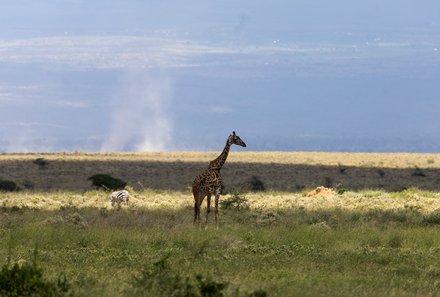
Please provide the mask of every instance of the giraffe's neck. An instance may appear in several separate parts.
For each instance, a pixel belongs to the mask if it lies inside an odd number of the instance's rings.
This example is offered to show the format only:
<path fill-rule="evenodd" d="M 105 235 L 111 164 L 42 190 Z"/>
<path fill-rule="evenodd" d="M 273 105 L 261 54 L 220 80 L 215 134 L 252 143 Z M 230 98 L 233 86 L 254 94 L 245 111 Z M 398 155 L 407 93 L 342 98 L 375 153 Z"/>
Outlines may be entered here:
<path fill-rule="evenodd" d="M 210 168 L 220 170 L 224 164 L 228 156 L 230 149 L 231 145 L 228 140 L 222 152 L 217 158 L 210 162 Z"/>

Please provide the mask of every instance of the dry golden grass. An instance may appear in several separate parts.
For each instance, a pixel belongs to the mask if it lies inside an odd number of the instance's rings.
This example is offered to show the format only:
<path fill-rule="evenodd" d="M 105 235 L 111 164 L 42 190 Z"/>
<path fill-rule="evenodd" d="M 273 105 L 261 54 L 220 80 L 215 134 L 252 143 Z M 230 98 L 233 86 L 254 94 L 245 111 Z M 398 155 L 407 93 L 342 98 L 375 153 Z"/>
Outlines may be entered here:
<path fill-rule="evenodd" d="M 440 193 L 422 191 L 415 189 L 409 189 L 403 192 L 391 193 L 379 191 L 346 192 L 340 195 L 333 191 L 327 191 L 320 193 L 316 190 L 314 195 L 307 195 L 308 193 L 265 192 L 239 194 L 247 199 L 250 209 L 257 211 L 279 211 L 293 209 L 301 209 L 309 211 L 332 209 L 339 209 L 345 211 L 359 211 L 380 210 L 384 211 L 405 210 L 412 209 L 424 213 L 430 213 L 440 211 Z M 20 192 L 3 194 L 0 199 L 0 206 L 10 208 L 15 206 L 35 209 L 58 210 L 64 207 L 89 208 L 111 209 L 110 194 L 103 191 L 92 191 L 83 193 L 69 192 L 26 192 Z M 159 191 L 152 190 L 140 191 L 129 189 L 131 194 L 129 205 L 122 204 L 122 208 L 134 209 L 139 208 L 151 210 L 163 209 L 174 210 L 186 210 L 192 215 L 193 199 L 189 192 Z M 232 195 L 222 195 L 221 200 L 229 199 Z"/>
<path fill-rule="evenodd" d="M 15 206 L 35 209 L 58 210 L 64 207 L 89 208 L 98 208 L 111 209 L 110 197 L 110 193 L 103 191 L 92 191 L 83 193 L 69 192 L 29 192 L 20 192 L 3 194 L 0 200 L 0 205 L 9 208 Z M 150 191 L 136 192 L 130 188 L 130 197 L 128 205 L 122 204 L 122 208 L 139 208 L 158 209 L 162 208 L 171 209 L 177 209 L 189 207 L 193 204 L 188 193 L 176 192 L 162 192 Z"/>
<path fill-rule="evenodd" d="M 304 194 L 289 193 L 291 194 L 281 193 L 255 194 L 247 195 L 251 208 L 265 210 L 277 210 L 297 208 L 308 210 L 314 210 L 337 209 L 349 211 L 358 211 L 379 210 L 386 211 L 414 209 L 424 213 L 430 213 L 440 210 L 440 193 L 426 192 L 410 189 L 401 193 L 388 193 L 380 191 L 356 192 L 346 192 L 341 195 L 336 194 L 332 195 L 326 193 L 323 195 L 315 195 L 311 197 Z"/>

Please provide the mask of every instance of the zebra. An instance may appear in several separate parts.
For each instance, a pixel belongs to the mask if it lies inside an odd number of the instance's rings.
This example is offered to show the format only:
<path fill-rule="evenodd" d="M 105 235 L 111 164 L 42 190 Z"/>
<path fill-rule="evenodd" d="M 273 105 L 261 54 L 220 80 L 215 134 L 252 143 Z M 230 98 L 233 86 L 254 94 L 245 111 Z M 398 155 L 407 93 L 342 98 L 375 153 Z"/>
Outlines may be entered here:
<path fill-rule="evenodd" d="M 115 191 L 111 193 L 111 204 L 113 207 L 117 206 L 119 210 L 120 207 L 121 209 L 121 203 L 123 202 L 128 205 L 129 197 L 129 192 L 126 190 L 118 190 L 120 191 Z"/>

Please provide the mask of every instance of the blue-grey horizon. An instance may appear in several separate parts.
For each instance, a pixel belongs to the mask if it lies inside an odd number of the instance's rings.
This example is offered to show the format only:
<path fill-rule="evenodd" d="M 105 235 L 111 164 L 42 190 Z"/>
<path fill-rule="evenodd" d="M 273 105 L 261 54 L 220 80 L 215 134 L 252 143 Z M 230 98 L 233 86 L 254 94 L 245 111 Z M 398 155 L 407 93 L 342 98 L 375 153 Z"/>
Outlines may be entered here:
<path fill-rule="evenodd" d="M 184 3 L 148 1 L 69 1 L 41 0 L 3 3 L 0 15 L 0 152 L 117 151 L 175 151 L 220 150 L 231 131 L 236 130 L 249 145 L 247 150 L 304 151 L 423 152 L 440 152 L 439 84 L 440 68 L 440 2 L 431 0 L 416 2 L 407 0 L 373 1 L 275 1 L 189 1 Z"/>

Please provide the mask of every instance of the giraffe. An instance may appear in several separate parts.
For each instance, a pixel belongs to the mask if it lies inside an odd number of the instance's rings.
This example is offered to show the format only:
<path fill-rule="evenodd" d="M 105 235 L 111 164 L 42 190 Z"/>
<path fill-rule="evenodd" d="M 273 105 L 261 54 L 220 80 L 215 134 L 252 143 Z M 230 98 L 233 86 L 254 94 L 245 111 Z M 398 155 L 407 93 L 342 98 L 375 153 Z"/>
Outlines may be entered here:
<path fill-rule="evenodd" d="M 218 229 L 218 204 L 221 191 L 222 179 L 220 175 L 220 171 L 228 156 L 232 143 L 243 147 L 247 147 L 245 143 L 234 131 L 228 138 L 225 146 L 221 154 L 214 160 L 210 161 L 209 166 L 194 179 L 192 186 L 192 190 L 195 201 L 194 210 L 194 224 L 200 225 L 200 211 L 202 203 L 205 197 L 207 197 L 206 226 L 208 222 L 209 214 L 211 210 L 211 195 L 214 194 L 215 198 L 215 222 Z"/>

